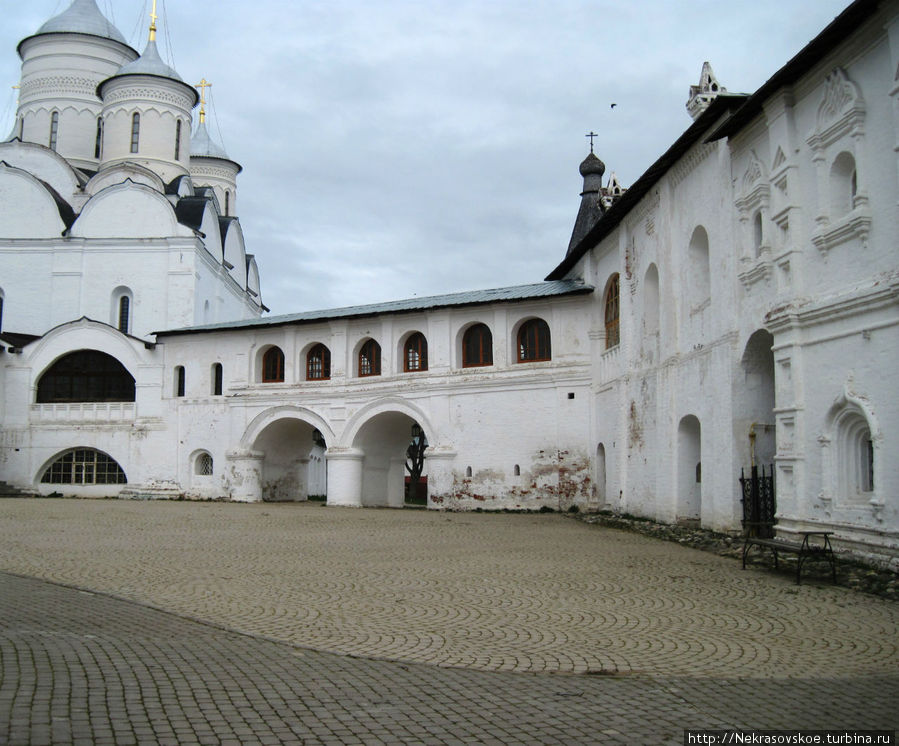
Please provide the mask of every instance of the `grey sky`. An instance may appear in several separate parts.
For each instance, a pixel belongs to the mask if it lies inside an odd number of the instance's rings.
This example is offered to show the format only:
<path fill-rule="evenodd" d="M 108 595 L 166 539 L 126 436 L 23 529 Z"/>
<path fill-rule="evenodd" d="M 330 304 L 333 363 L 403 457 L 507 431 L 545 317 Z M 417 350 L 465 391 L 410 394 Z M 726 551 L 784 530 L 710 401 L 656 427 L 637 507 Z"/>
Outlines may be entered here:
<path fill-rule="evenodd" d="M 574 221 L 582 182 L 576 168 L 589 150 L 584 133 L 597 131 L 596 153 L 627 187 L 691 124 L 683 104 L 706 59 L 729 92 L 753 92 L 848 4 L 848 0 L 663 1 L 583 0 L 311 0 L 307 1 L 159 0 L 161 52 L 187 82 L 211 80 L 210 132 L 245 169 L 239 178 L 238 209 L 248 246 L 259 262 L 264 300 L 274 314 L 539 281 L 563 258 Z M 15 44 L 69 4 L 69 0 L 5 0 L 0 69 L 11 87 L 20 77 Z M 149 3 L 142 0 L 97 0 L 100 7 L 139 52 L 145 46 Z M 14 92 L 2 98 L 3 133 L 12 129 Z"/>

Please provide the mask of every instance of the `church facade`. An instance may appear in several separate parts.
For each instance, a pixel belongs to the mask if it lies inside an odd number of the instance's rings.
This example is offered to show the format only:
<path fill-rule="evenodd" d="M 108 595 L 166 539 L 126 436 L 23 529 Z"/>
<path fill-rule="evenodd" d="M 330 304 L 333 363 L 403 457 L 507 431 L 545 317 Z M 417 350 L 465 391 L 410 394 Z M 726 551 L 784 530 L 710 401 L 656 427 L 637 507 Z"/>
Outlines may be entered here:
<path fill-rule="evenodd" d="M 625 191 L 592 152 L 581 166 L 584 186 L 569 248 L 544 281 L 527 285 L 280 316 L 264 316 L 258 267 L 244 245 L 237 210 L 237 165 L 207 134 L 202 106 L 197 127 L 191 126 L 199 93 L 160 60 L 152 37 L 142 55 L 129 47 L 90 0 L 79 0 L 20 44 L 22 83 L 16 128 L 0 150 L 0 480 L 21 491 L 44 494 L 291 501 L 323 494 L 329 505 L 402 507 L 405 499 L 406 453 L 413 439 L 426 438 L 427 505 L 436 509 L 604 509 L 734 531 L 744 518 L 739 475 L 755 465 L 774 470 L 778 531 L 831 530 L 838 545 L 888 563 L 899 557 L 899 502 L 896 498 L 899 408 L 889 374 L 899 360 L 899 157 L 899 3 L 857 0 L 751 96 L 728 94 L 706 64 L 687 104 L 694 123 Z"/>

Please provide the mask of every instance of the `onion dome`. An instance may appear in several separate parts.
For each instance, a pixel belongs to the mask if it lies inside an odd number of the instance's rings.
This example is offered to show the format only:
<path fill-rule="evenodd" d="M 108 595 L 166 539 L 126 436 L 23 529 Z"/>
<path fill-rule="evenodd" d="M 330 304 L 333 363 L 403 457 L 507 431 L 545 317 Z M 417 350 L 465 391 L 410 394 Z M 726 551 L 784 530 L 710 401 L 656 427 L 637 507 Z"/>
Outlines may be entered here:
<path fill-rule="evenodd" d="M 605 165 L 592 151 L 580 165 L 579 170 L 580 174 L 585 178 L 591 175 L 595 175 L 602 176 L 605 171 Z"/>
<path fill-rule="evenodd" d="M 128 45 L 122 34 L 106 19 L 97 6 L 95 0 L 74 0 L 68 9 L 44 23 L 38 30 L 35 35 L 54 33 L 78 33 L 111 39 L 120 43 Z"/>
<path fill-rule="evenodd" d="M 605 165 L 592 151 L 591 145 L 591 151 L 580 165 L 579 170 L 584 180 L 581 195 L 581 201 L 570 240 L 567 254 L 572 253 L 580 242 L 602 217 L 604 209 L 601 199 L 602 185 L 602 177 L 605 171 Z"/>
<path fill-rule="evenodd" d="M 192 157 L 205 157 L 231 160 L 222 146 L 218 145 L 211 137 L 208 132 L 205 121 L 201 120 L 196 130 L 191 137 L 190 153 Z"/>
<path fill-rule="evenodd" d="M 158 77 L 168 78 L 180 82 L 184 82 L 175 70 L 164 62 L 159 54 L 155 40 L 150 40 L 147 45 L 142 55 L 137 59 L 121 67 L 114 77 L 126 75 L 152 75 Z"/>

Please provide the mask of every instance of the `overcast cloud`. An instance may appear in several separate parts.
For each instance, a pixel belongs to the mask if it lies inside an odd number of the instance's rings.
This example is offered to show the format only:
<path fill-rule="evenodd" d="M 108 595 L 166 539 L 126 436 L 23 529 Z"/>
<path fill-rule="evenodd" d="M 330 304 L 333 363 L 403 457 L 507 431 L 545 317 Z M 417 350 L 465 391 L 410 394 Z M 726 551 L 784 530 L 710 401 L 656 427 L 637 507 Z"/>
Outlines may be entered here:
<path fill-rule="evenodd" d="M 584 133 L 598 131 L 594 150 L 625 186 L 633 182 L 692 122 L 684 108 L 689 86 L 697 82 L 703 61 L 709 59 L 721 84 L 731 92 L 753 92 L 841 11 L 849 0 L 755 0 L 751 2 L 640 0 L 445 0 L 253 0 L 159 0 L 159 50 L 186 82 L 212 81 L 209 131 L 245 169 L 239 178 L 238 209 L 249 252 L 257 256 L 264 300 L 274 314 L 541 281 L 565 255 L 583 184 L 576 168 L 589 150 Z M 16 43 L 68 6 L 70 0 L 5 1 L 0 68 L 10 87 L 20 78 Z M 98 0 L 98 5 L 139 52 L 145 47 L 150 3 L 139 0 Z M 2 133 L 12 130 L 15 93 L 8 93 L 3 110 Z"/>

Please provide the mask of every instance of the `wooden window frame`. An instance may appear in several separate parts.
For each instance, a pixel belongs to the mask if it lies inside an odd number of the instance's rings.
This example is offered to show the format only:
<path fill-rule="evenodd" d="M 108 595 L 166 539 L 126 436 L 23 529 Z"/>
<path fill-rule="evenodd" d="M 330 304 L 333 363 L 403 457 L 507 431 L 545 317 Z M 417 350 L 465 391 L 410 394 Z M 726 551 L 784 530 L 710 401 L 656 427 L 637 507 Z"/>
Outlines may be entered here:
<path fill-rule="evenodd" d="M 611 349 L 620 345 L 620 275 L 616 273 L 610 278 L 604 301 L 604 315 L 606 338 L 606 350 Z"/>
<path fill-rule="evenodd" d="M 533 318 L 524 322 L 519 329 L 517 337 L 517 363 L 534 362 L 543 362 L 552 360 L 551 343 L 551 334 L 547 322 L 541 318 Z"/>
<path fill-rule="evenodd" d="M 285 370 L 285 357 L 283 352 L 279 346 L 270 346 L 263 354 L 261 362 L 261 381 L 264 383 L 280 383 L 284 382 Z"/>
<path fill-rule="evenodd" d="M 364 377 L 377 376 L 381 375 L 381 349 L 379 343 L 371 337 L 363 343 L 358 354 L 358 377 Z"/>
<path fill-rule="evenodd" d="M 468 327 L 463 334 L 462 343 L 462 368 L 482 367 L 493 366 L 493 341 L 492 332 L 486 324 L 479 322 Z M 468 353 L 469 341 L 476 332 L 478 335 L 478 352 L 477 359 L 470 359 Z"/>
<path fill-rule="evenodd" d="M 404 367 L 404 372 L 423 372 L 428 370 L 428 347 L 426 337 L 420 332 L 415 332 L 409 336 L 404 345 L 403 363 Z"/>
<path fill-rule="evenodd" d="M 330 351 L 328 347 L 322 343 L 318 343 L 311 348 L 307 354 L 306 365 L 306 381 L 313 381 L 330 380 L 330 372 L 331 366 Z M 321 361 L 317 364 L 316 365 L 316 361 Z"/>

